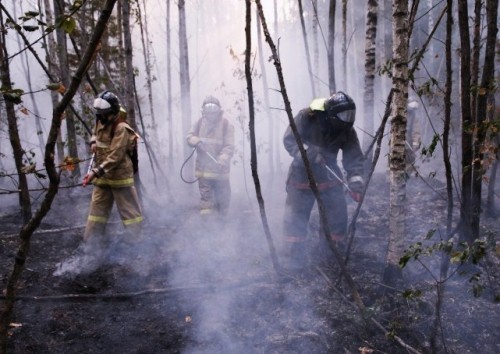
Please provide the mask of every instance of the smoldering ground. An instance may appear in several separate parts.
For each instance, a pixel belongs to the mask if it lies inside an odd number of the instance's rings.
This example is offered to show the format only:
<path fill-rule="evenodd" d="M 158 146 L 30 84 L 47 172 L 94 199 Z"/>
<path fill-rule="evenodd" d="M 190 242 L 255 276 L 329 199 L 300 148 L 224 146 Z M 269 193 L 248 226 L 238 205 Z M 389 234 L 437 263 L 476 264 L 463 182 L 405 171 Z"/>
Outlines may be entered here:
<path fill-rule="evenodd" d="M 11 353 L 123 352 L 210 353 L 234 352 L 249 353 L 297 353 L 358 352 L 361 347 L 388 353 L 401 353 L 401 346 L 387 338 L 380 330 L 366 323 L 351 304 L 349 289 L 342 282 L 335 288 L 339 272 L 334 259 L 318 260 L 310 253 L 311 266 L 307 270 L 286 282 L 278 281 L 271 261 L 256 202 L 244 189 L 235 185 L 230 214 L 226 223 L 210 222 L 199 218 L 197 186 L 176 186 L 171 200 L 160 190 L 146 193 L 144 234 L 154 245 L 151 253 L 144 248 L 144 262 L 151 266 L 149 277 L 140 276 L 127 264 L 106 264 L 88 274 L 65 279 L 53 275 L 57 264 L 70 258 L 80 243 L 91 191 L 81 188 L 72 192 L 62 190 L 41 229 L 54 231 L 33 235 L 32 246 L 19 288 L 9 346 Z M 361 295 L 383 325 L 401 337 L 409 344 L 424 351 L 430 347 L 436 299 L 432 278 L 422 265 L 411 263 L 411 289 L 423 291 L 421 296 L 408 300 L 404 306 L 386 309 L 373 290 L 380 282 L 386 246 L 388 187 L 382 176 L 371 186 L 359 219 L 349 267 Z M 487 298 L 473 298 L 467 278 L 457 274 L 449 285 L 442 310 L 443 329 L 448 349 L 457 352 L 478 351 L 494 353 L 499 343 L 491 334 L 497 325 L 494 317 L 496 305 Z M 408 243 L 424 239 L 428 229 L 443 224 L 438 212 L 445 204 L 425 192 L 424 185 L 416 180 L 410 180 L 408 206 L 411 214 Z M 271 230 L 279 255 L 284 187 L 278 183 L 265 187 L 264 194 Z M 6 284 L 18 240 L 14 237 L 1 237 L 2 284 Z M 2 215 L 4 228 L 14 233 L 19 222 L 14 216 L 15 202 Z M 123 236 L 123 227 L 114 211 L 109 231 L 117 237 Z M 434 260 L 421 258 L 427 268 L 434 269 Z M 350 214 L 355 205 L 350 203 Z"/>

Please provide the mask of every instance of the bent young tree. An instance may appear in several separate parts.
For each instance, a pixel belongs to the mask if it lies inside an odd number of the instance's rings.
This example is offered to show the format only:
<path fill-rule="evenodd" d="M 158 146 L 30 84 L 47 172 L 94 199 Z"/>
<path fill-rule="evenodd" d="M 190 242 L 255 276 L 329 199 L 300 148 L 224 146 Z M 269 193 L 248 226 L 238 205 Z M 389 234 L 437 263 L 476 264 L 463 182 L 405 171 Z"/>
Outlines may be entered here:
<path fill-rule="evenodd" d="M 8 329 L 15 301 L 17 285 L 22 273 L 29 252 L 31 236 L 38 227 L 48 212 L 57 193 L 60 182 L 54 159 L 55 146 L 58 137 L 64 111 L 70 103 L 87 71 L 104 30 L 117 0 L 107 0 L 95 27 L 91 38 L 80 63 L 67 90 L 60 101 L 58 105 L 54 108 L 50 131 L 47 140 L 44 160 L 47 173 L 49 180 L 49 187 L 40 207 L 34 216 L 22 228 L 19 234 L 20 244 L 15 258 L 16 260 L 11 274 L 8 280 L 5 292 L 5 300 L 1 309 L 0 316 L 0 354 L 6 354 L 7 350 Z"/>

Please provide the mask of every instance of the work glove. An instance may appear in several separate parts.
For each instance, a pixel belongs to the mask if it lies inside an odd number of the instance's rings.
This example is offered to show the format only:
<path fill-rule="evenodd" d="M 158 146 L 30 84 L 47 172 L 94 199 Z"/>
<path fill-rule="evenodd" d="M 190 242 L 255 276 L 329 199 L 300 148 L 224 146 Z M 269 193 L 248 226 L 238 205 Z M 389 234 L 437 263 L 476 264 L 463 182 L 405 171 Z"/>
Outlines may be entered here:
<path fill-rule="evenodd" d="M 307 155 L 308 158 L 311 163 L 321 164 L 325 164 L 326 162 L 320 150 L 320 148 L 314 146 L 310 146 L 306 151 Z"/>
<path fill-rule="evenodd" d="M 85 175 L 82 182 L 82 186 L 84 187 L 90 183 L 95 178 L 95 174 L 93 171 Z"/>
<path fill-rule="evenodd" d="M 201 139 L 197 136 L 191 136 L 188 141 L 191 146 L 193 146 L 198 147 L 201 143 Z"/>
<path fill-rule="evenodd" d="M 96 153 L 97 149 L 97 146 L 96 141 L 90 141 L 89 145 L 90 147 L 90 152 L 92 153 Z"/>
<path fill-rule="evenodd" d="M 355 176 L 353 179 L 352 177 L 348 183 L 349 191 L 350 196 L 353 200 L 359 203 L 360 202 L 364 187 L 364 183 L 361 178 L 362 177 Z"/>
<path fill-rule="evenodd" d="M 223 167 L 227 165 L 228 164 L 228 160 L 227 156 L 223 155 L 222 155 L 217 158 L 217 164 L 221 167 Z"/>

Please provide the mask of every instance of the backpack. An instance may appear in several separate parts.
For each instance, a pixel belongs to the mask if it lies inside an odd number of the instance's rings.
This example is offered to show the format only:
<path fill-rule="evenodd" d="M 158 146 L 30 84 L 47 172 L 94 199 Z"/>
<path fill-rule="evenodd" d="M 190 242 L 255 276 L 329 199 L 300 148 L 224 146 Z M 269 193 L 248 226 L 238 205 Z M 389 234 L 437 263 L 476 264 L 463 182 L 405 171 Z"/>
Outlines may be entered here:
<path fill-rule="evenodd" d="M 132 162 L 133 168 L 133 173 L 135 174 L 137 173 L 139 169 L 138 148 L 137 139 L 138 141 L 138 136 L 132 128 L 125 121 L 121 119 L 117 119 L 113 124 L 113 125 L 110 136 L 112 140 L 117 126 L 120 122 L 125 122 L 127 125 L 127 129 L 132 132 L 135 136 L 135 140 L 134 138 L 135 143 L 132 149 L 133 150 L 127 150 L 127 154 L 130 158 Z"/>

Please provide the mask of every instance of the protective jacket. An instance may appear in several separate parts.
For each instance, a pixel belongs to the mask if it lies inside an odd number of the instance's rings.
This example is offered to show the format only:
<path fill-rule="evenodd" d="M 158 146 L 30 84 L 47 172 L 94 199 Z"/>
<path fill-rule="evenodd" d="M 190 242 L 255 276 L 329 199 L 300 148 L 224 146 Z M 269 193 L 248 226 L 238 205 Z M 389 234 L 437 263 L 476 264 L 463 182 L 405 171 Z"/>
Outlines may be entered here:
<path fill-rule="evenodd" d="M 96 166 L 97 177 L 93 181 L 94 185 L 100 186 L 119 187 L 132 186 L 134 183 L 134 177 L 133 164 L 129 154 L 137 143 L 138 136 L 132 128 L 125 121 L 120 121 L 104 125 L 98 121 L 94 130 L 94 134 L 91 139 L 91 145 L 94 141 L 97 147 L 96 156 Z"/>
<path fill-rule="evenodd" d="M 362 180 L 363 166 L 363 156 L 357 135 L 352 125 L 329 118 L 324 110 L 325 99 L 314 100 L 311 106 L 300 111 L 294 119 L 299 134 L 307 152 L 313 175 L 326 210 L 330 233 L 330 238 L 334 241 L 342 241 L 346 232 L 347 222 L 347 208 L 344 190 L 341 180 L 343 175 L 337 163 L 338 154 L 342 151 L 342 164 L 347 173 L 348 180 Z M 299 265 L 305 261 L 305 244 L 308 234 L 308 227 L 315 198 L 311 190 L 305 167 L 296 140 L 289 126 L 283 137 L 284 147 L 293 158 L 289 171 L 287 182 L 287 195 L 285 207 L 283 228 L 285 248 L 285 258 L 289 264 Z M 335 172 L 336 177 L 326 168 L 325 164 Z"/>
<path fill-rule="evenodd" d="M 193 147 L 200 143 L 200 149 L 197 154 L 195 166 L 195 176 L 199 178 L 212 179 L 229 179 L 230 166 L 230 162 L 234 152 L 234 127 L 226 118 L 222 117 L 212 120 L 203 116 L 195 124 L 192 129 L 188 134 L 186 138 L 188 144 Z"/>
<path fill-rule="evenodd" d="M 309 107 L 300 111 L 294 119 L 297 129 L 306 148 L 312 147 L 318 149 L 325 161 L 327 165 L 335 171 L 339 177 L 343 176 L 337 164 L 338 151 L 342 150 L 342 165 L 346 172 L 348 180 L 363 175 L 363 157 L 356 131 L 352 126 L 340 132 L 333 130 L 329 124 L 326 112 Z M 308 189 L 309 183 L 303 162 L 294 136 L 290 127 L 288 127 L 285 133 L 283 142 L 285 148 L 294 159 L 290 167 L 289 176 L 289 187 L 303 188 Z M 324 166 L 310 161 L 312 170 L 319 189 L 327 188 L 340 182 L 332 177 Z"/>
<path fill-rule="evenodd" d="M 142 211 L 134 183 L 133 164 L 129 154 L 137 142 L 138 137 L 132 128 L 125 121 L 119 120 L 105 125 L 97 121 L 91 141 L 96 144 L 96 166 L 93 170 L 97 177 L 92 180 L 94 186 L 84 239 L 100 238 L 104 233 L 106 224 L 110 216 L 112 208 L 115 203 L 123 223 L 129 231 L 127 239 L 140 238 L 140 224 L 143 220 Z"/>

